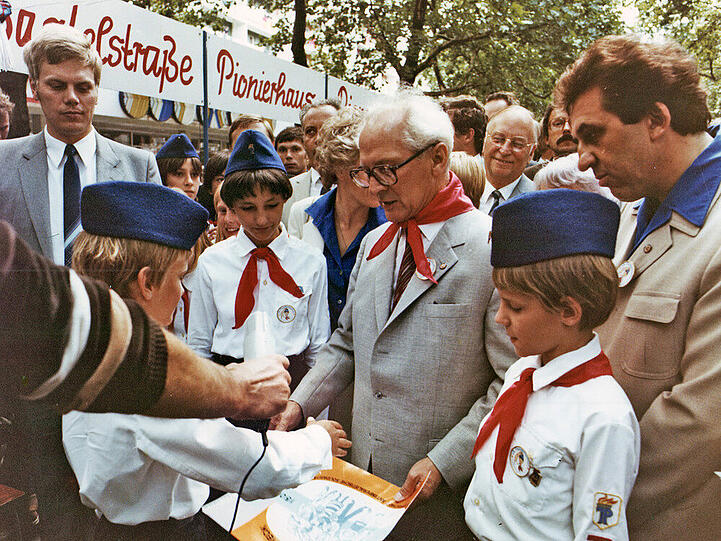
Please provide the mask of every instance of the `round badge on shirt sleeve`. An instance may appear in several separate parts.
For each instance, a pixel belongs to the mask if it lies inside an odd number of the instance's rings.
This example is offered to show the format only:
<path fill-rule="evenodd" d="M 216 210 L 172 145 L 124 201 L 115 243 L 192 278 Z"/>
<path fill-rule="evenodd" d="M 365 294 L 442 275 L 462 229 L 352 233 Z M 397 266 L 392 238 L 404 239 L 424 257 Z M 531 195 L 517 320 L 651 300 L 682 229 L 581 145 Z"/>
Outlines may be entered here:
<path fill-rule="evenodd" d="M 295 319 L 296 315 L 296 311 L 294 307 L 290 305 L 283 305 L 278 309 L 276 314 L 279 321 L 283 323 L 290 323 Z"/>
<path fill-rule="evenodd" d="M 514 473 L 520 477 L 524 477 L 528 475 L 532 468 L 531 460 L 525 450 L 519 446 L 514 446 L 509 453 L 509 461 Z"/>
<path fill-rule="evenodd" d="M 632 261 L 626 261 L 618 267 L 617 272 L 619 280 L 619 287 L 623 287 L 629 284 L 633 278 L 635 271 L 635 267 Z"/>
<path fill-rule="evenodd" d="M 435 274 L 436 268 L 436 262 L 433 258 L 428 258 L 428 259 L 430 270 L 431 275 Z M 416 270 L 415 273 L 418 278 L 422 280 L 427 280 L 430 279 L 420 273 L 419 270 Z"/>

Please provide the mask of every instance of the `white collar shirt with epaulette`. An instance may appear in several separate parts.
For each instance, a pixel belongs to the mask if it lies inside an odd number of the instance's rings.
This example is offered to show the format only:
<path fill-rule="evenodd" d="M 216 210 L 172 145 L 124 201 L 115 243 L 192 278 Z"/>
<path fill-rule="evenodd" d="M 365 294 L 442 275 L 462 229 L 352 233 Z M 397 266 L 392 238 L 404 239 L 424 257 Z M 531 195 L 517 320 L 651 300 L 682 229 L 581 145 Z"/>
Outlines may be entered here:
<path fill-rule="evenodd" d="M 515 382 L 525 368 L 534 367 L 533 391 L 529 397 L 523 418 L 512 440 L 502 483 L 498 483 L 493 468 L 498 429 L 497 427 L 475 457 L 476 470 L 464 500 L 466 522 L 478 538 L 496 541 L 527 539 L 557 541 L 617 541 L 628 540 L 625 510 L 638 469 L 640 448 L 639 426 L 629 401 L 612 376 L 600 376 L 570 387 L 552 386 L 552 382 L 570 370 L 595 357 L 601 352 L 599 337 L 595 336 L 586 346 L 560 356 L 542 367 L 538 356 L 521 358 L 508 369 L 502 393 Z"/>

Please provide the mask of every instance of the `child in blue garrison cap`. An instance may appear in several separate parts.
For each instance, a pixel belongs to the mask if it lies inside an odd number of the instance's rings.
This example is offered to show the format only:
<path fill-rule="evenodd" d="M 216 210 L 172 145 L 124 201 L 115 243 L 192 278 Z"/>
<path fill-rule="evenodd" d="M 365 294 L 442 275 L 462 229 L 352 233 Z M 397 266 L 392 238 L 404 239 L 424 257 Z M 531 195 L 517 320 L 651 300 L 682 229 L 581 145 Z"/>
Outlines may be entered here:
<path fill-rule="evenodd" d="M 200 184 L 200 178 L 202 171 L 202 163 L 196 150 L 187 136 L 181 133 L 172 135 L 156 154 L 156 159 L 163 184 L 169 187 L 180 189 L 192 200 L 196 200 Z"/>
<path fill-rule="evenodd" d="M 191 304 L 188 343 L 199 354 L 224 364 L 241 361 L 244 356 L 243 345 L 246 330 L 245 321 L 252 312 L 261 311 L 267 314 L 278 353 L 289 357 L 292 390 L 311 366 L 318 350 L 329 338 L 330 326 L 327 302 L 327 275 L 325 258 L 320 251 L 289 235 L 281 222 L 283 206 L 293 191 L 283 165 L 267 136 L 255 130 L 246 130 L 239 136 L 231 153 L 220 192 L 221 198 L 238 219 L 242 228 L 236 237 L 225 240 L 207 249 L 199 259 Z"/>
<path fill-rule="evenodd" d="M 467 523 L 477 538 L 495 541 L 529 539 L 536 541 L 616 541 L 628 539 L 625 510 L 638 469 L 640 444 L 639 427 L 629 400 L 611 374 L 611 368 L 592 329 L 605 321 L 614 306 L 619 279 L 612 262 L 619 219 L 618 205 L 598 194 L 563 189 L 527 193 L 499 206 L 493 214 L 491 262 L 493 279 L 502 301 L 495 320 L 504 326 L 520 359 L 508 369 L 502 391 L 493 409 L 483 420 L 473 452 L 476 470 L 464 500 Z"/>
<path fill-rule="evenodd" d="M 237 491 L 244 476 L 262 453 L 261 435 L 249 430 L 235 427 L 224 420 L 164 419 L 135 415 L 70 412 L 63 417 L 63 442 L 68 459 L 77 478 L 82 502 L 95 511 L 97 517 L 90 538 L 103 541 L 151 539 L 155 540 L 206 541 L 203 515 L 199 513 L 209 494 L 209 485 L 230 492 Z M 104 182 L 87 187 L 82 194 L 81 205 L 82 231 L 74 245 L 73 266 L 78 273 L 103 280 L 119 293 L 136 301 L 161 325 L 167 325 L 181 293 L 180 281 L 186 269 L 190 250 L 205 227 L 208 214 L 204 208 L 183 195 L 159 185 L 130 182 Z M 338 423 L 321 421 L 295 432 L 269 432 L 266 455 L 249 477 L 243 493 L 246 498 L 269 497 L 283 489 L 307 481 L 332 464 L 332 450 L 344 435 Z"/>

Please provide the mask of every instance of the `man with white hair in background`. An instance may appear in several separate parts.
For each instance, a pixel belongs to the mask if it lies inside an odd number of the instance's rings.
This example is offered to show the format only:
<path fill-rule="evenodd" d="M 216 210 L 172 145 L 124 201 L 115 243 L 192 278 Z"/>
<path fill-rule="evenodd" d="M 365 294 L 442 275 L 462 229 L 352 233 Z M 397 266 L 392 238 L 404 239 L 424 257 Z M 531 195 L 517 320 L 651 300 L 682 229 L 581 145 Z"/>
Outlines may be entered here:
<path fill-rule="evenodd" d="M 470 456 L 479 423 L 496 399 L 506 369 L 516 358 L 503 329 L 493 320 L 499 303 L 491 278 L 489 235 L 490 219 L 475 208 L 463 192 L 460 181 L 449 169 L 449 154 L 453 146 L 454 129 L 448 117 L 432 99 L 408 92 L 386 97 L 368 111 L 359 133 L 360 167 L 351 170 L 351 179 L 377 196 L 389 221 L 364 237 L 350 280 L 347 304 L 339 319 L 339 327 L 317 356 L 316 363 L 297 388 L 285 412 L 272 421 L 280 428 L 294 428 L 308 416 L 318 415 L 349 383 L 354 382 L 352 463 L 402 487 L 396 499 L 407 497 L 429 474 L 430 478 L 418 497 L 427 502 L 406 513 L 390 537 L 394 539 L 473 539 L 464 523 L 459 491 L 474 473 Z"/>
<path fill-rule="evenodd" d="M 536 123 L 530 111 L 518 105 L 511 105 L 495 114 L 488 122 L 482 153 L 486 176 L 486 184 L 480 202 L 480 209 L 490 215 L 498 205 L 518 195 L 535 189 L 533 182 L 523 173 L 533 155 L 537 139 Z"/>

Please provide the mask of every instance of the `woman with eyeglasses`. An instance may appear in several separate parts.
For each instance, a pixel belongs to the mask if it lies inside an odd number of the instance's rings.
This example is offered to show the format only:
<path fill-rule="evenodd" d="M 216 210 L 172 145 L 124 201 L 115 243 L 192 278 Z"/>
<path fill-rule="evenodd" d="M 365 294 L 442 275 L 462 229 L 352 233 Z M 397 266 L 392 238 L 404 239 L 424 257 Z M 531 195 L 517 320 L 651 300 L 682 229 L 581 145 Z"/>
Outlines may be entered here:
<path fill-rule="evenodd" d="M 323 123 L 315 153 L 316 167 L 321 174 L 323 185 L 331 190 L 318 197 L 309 197 L 294 204 L 290 212 L 288 227 L 289 233 L 322 250 L 326 259 L 328 275 L 328 299 L 332 333 L 337 328 L 339 315 L 346 303 L 346 295 L 350 277 L 362 239 L 370 231 L 387 221 L 378 201 L 368 189 L 359 186 L 351 179 L 350 170 L 359 166 L 359 153 L 358 140 L 362 111 L 352 107 L 347 107 Z M 350 429 L 352 398 L 352 385 L 330 406 L 329 418 L 340 421 L 348 434 Z"/>

